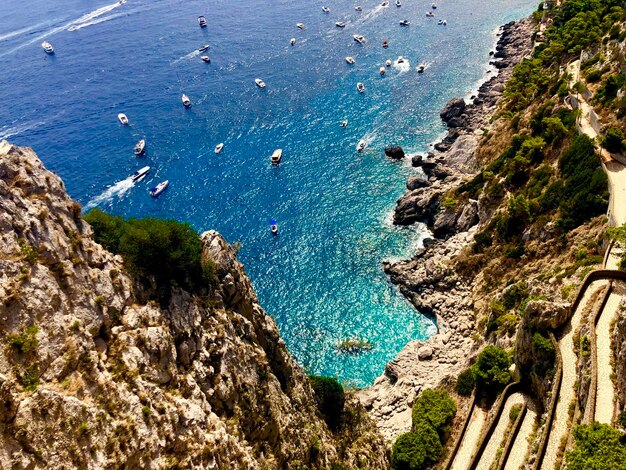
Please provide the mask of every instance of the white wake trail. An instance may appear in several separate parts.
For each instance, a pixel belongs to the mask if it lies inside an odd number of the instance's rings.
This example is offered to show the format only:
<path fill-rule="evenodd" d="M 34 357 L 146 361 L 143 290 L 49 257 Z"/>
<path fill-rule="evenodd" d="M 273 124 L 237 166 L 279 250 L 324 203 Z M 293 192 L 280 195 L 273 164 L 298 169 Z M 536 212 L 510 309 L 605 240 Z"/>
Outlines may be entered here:
<path fill-rule="evenodd" d="M 106 203 L 112 201 L 116 197 L 120 199 L 134 186 L 134 182 L 131 177 L 125 179 L 116 183 L 112 186 L 108 188 L 101 194 L 93 198 L 85 205 L 84 209 L 87 210 L 97 206 L 101 204 Z"/>

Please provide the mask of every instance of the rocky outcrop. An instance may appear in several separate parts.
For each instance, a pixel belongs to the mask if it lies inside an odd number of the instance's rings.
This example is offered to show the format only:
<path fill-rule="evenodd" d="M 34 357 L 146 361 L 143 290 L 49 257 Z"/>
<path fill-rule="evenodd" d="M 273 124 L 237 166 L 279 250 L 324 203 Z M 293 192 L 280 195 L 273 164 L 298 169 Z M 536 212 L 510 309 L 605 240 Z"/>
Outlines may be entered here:
<path fill-rule="evenodd" d="M 464 100 L 459 98 L 452 98 L 440 112 L 440 116 L 443 121 L 447 123 L 453 119 L 458 117 L 462 115 L 466 108 L 466 104 Z"/>
<path fill-rule="evenodd" d="M 386 446 L 359 408 L 352 414 L 362 416 L 355 435 L 341 437 L 330 432 L 317 413 L 309 381 L 288 353 L 273 320 L 263 311 L 234 249 L 213 230 L 202 235 L 203 257 L 212 259 L 217 267 L 217 280 L 202 298 L 176 289 L 167 307 L 141 301 L 120 257 L 110 254 L 93 240 L 91 227 L 80 218 L 80 206 L 67 196 L 62 180 L 45 169 L 32 150 L 15 147 L 0 142 L 0 328 L 0 435 L 0 468 L 218 468 L 239 469 L 284 468 L 327 468 L 335 464 L 388 468 Z"/>
<path fill-rule="evenodd" d="M 385 155 L 391 159 L 400 160 L 404 158 L 405 154 L 401 146 L 392 146 L 384 149 Z"/>

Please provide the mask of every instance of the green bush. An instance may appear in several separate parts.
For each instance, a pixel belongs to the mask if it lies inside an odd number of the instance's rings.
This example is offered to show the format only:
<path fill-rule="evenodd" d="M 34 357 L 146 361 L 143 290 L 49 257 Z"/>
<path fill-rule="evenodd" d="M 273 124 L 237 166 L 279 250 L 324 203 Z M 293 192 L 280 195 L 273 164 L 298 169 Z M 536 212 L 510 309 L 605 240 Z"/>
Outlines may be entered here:
<path fill-rule="evenodd" d="M 391 461 L 393 470 L 420 470 L 428 468 L 437 462 L 442 457 L 443 449 L 437 433 L 429 425 L 420 425 L 416 431 L 403 434 L 398 437 L 393 445 Z"/>
<path fill-rule="evenodd" d="M 336 430 L 340 427 L 345 403 L 345 397 L 343 388 L 336 378 L 320 376 L 310 375 L 309 379 L 315 394 L 315 397 L 318 410 L 328 425 L 330 429 Z"/>
<path fill-rule="evenodd" d="M 540 333 L 536 331 L 533 336 L 532 345 L 533 343 L 533 348 L 537 350 L 541 354 L 547 356 L 555 356 L 555 348 L 551 340 Z"/>
<path fill-rule="evenodd" d="M 566 454 L 566 461 L 568 470 L 589 470 L 593 469 L 612 470 L 622 470 L 626 468 L 626 447 L 623 442 L 624 438 L 624 434 L 617 430 L 607 425 L 598 423 L 594 423 L 589 425 L 580 425 L 575 427 L 573 431 L 573 435 L 575 439 L 574 449 Z"/>
<path fill-rule="evenodd" d="M 8 344 L 19 354 L 29 354 L 36 351 L 39 343 L 36 335 L 40 330 L 38 326 L 34 324 L 32 324 L 25 328 L 18 334 L 14 334 L 10 335 Z"/>
<path fill-rule="evenodd" d="M 511 365 L 511 360 L 506 352 L 497 346 L 489 345 L 484 348 L 479 355 L 476 363 L 474 366 L 474 371 L 478 388 L 484 392 L 490 394 L 499 390 L 510 382 L 511 378 L 509 368 Z"/>
<path fill-rule="evenodd" d="M 613 153 L 617 153 L 621 152 L 623 148 L 624 136 L 623 131 L 619 128 L 614 127 L 610 127 L 606 132 L 603 139 L 602 144 L 604 148 Z"/>
<path fill-rule="evenodd" d="M 152 278 L 156 281 L 157 292 L 156 296 L 162 301 L 168 302 L 172 287 L 179 286 L 194 292 L 215 280 L 215 265 L 211 260 L 201 261 L 202 244 L 198 235 L 189 224 L 153 218 L 137 219 L 125 219 L 107 214 L 97 208 L 90 211 L 84 218 L 94 229 L 95 240 L 109 250 L 122 256 L 129 271 L 140 279 Z"/>
<path fill-rule="evenodd" d="M 476 379 L 472 368 L 468 368 L 460 373 L 457 378 L 456 387 L 456 391 L 459 395 L 466 396 L 470 396 L 476 385 Z"/>
<path fill-rule="evenodd" d="M 455 403 L 445 390 L 438 390 L 426 389 L 421 394 L 413 406 L 412 413 L 413 430 L 425 423 L 429 424 L 443 439 L 449 433 L 449 427 L 456 412 L 456 407 Z"/>

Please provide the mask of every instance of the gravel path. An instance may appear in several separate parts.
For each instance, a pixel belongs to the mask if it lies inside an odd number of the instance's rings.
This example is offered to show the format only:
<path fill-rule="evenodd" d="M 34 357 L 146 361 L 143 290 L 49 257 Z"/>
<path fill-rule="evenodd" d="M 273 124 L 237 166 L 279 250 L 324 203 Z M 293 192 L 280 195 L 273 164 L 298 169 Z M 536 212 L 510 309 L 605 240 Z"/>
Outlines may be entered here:
<path fill-rule="evenodd" d="M 481 435 L 481 432 L 487 418 L 487 412 L 481 408 L 475 407 L 471 418 L 463 438 L 461 445 L 451 468 L 453 470 L 466 470 L 469 466 L 472 457 L 478 445 L 478 441 Z"/>
<path fill-rule="evenodd" d="M 616 284 L 599 319 L 596 329 L 596 342 L 598 366 L 597 371 L 597 387 L 595 413 L 595 421 L 607 424 L 612 424 L 613 411 L 614 407 L 614 385 L 611 377 L 613 370 L 611 363 L 612 352 L 611 347 L 611 336 L 610 328 L 611 324 L 616 317 L 618 310 L 624 294 L 624 287 L 620 284 Z"/>
<path fill-rule="evenodd" d="M 507 399 L 499 421 L 477 465 L 477 470 L 488 470 L 494 462 L 496 458 L 497 452 L 503 443 L 506 431 L 511 421 L 509 415 L 513 406 L 518 405 L 522 405 L 524 402 L 524 395 L 521 393 L 514 393 Z"/>
<path fill-rule="evenodd" d="M 620 226 L 626 223 L 626 204 L 623 203 L 626 201 L 626 167 L 620 163 L 613 161 L 605 163 L 606 172 L 608 177 L 610 194 L 611 194 L 611 204 L 609 210 L 611 217 L 611 222 L 616 226 Z"/>
<path fill-rule="evenodd" d="M 530 445 L 529 439 L 534 429 L 537 418 L 537 412 L 535 404 L 531 400 L 527 399 L 526 403 L 527 407 L 527 411 L 509 456 L 504 466 L 504 470 L 519 470 L 523 465 L 526 459 Z"/>
<path fill-rule="evenodd" d="M 588 305 L 593 293 L 597 291 L 606 285 L 606 281 L 598 281 L 591 284 L 587 289 L 584 296 L 559 342 L 563 365 L 563 376 L 554 419 L 549 436 L 547 448 L 541 467 L 546 470 L 554 470 L 562 437 L 567 435 L 568 430 L 569 407 L 575 396 L 574 386 L 578 376 L 577 371 L 577 357 L 575 353 L 573 340 L 574 334 L 579 327 L 582 315 L 591 305 Z"/>

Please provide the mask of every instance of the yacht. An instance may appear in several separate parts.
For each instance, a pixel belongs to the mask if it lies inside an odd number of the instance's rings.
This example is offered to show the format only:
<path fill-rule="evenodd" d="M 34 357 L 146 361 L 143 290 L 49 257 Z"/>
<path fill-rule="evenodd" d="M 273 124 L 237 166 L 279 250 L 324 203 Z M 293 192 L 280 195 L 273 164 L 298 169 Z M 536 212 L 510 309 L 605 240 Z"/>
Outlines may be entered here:
<path fill-rule="evenodd" d="M 362 7 L 363 6 L 358 5 L 356 6 L 355 7 L 355 11 L 361 12 L 363 10 Z"/>
<path fill-rule="evenodd" d="M 353 64 L 355 63 L 355 59 L 351 56 L 349 56 L 345 58 L 346 62 L 349 64 Z"/>
<path fill-rule="evenodd" d="M 205 55 L 203 55 L 202 57 L 201 55 L 201 60 L 206 63 L 210 63 L 211 61 L 209 56 Z"/>
<path fill-rule="evenodd" d="M 292 46 L 296 44 L 296 38 L 291 38 L 290 41 L 290 43 Z"/>
<path fill-rule="evenodd" d="M 430 11 L 426 13 L 426 17 L 433 17 L 435 16 L 433 12 L 431 11 Z"/>
<path fill-rule="evenodd" d="M 404 19 L 399 22 L 399 24 L 402 26 L 407 26 L 411 23 L 408 20 Z"/>
<path fill-rule="evenodd" d="M 280 163 L 282 159 L 282 149 L 276 149 L 273 153 L 270 159 L 272 164 L 276 165 Z"/>
<path fill-rule="evenodd" d="M 119 113 L 118 116 L 117 115 L 119 121 L 124 125 L 128 125 L 129 123 L 129 121 L 127 117 L 124 113 Z"/>
<path fill-rule="evenodd" d="M 384 76 L 386 72 L 386 68 L 384 67 L 380 67 L 379 72 L 382 77 L 383 74 Z"/>
<path fill-rule="evenodd" d="M 304 29 L 305 25 L 302 23 L 297 23 L 296 26 L 299 29 Z"/>
<path fill-rule="evenodd" d="M 191 102 L 189 98 L 186 94 L 182 94 L 181 100 L 185 108 L 187 108 L 191 107 Z"/>
<path fill-rule="evenodd" d="M 432 3 L 431 7 L 433 8 L 431 9 L 436 9 L 437 7 L 438 6 L 434 3 Z"/>
<path fill-rule="evenodd" d="M 273 219 L 271 219 L 270 222 L 270 230 L 273 236 L 274 235 L 278 235 L 278 227 L 277 222 Z"/>
<path fill-rule="evenodd" d="M 356 148 L 357 152 L 361 153 L 367 146 L 367 142 L 364 140 L 360 140 L 357 145 Z"/>
<path fill-rule="evenodd" d="M 214 150 L 215 154 L 219 154 L 222 150 L 224 146 L 224 143 L 219 143 L 215 148 Z"/>
<path fill-rule="evenodd" d="M 383 1 L 381 4 L 382 7 L 387 7 L 389 4 L 389 2 L 387 1 Z"/>
<path fill-rule="evenodd" d="M 322 10 L 324 13 L 328 13 L 330 12 L 330 8 L 326 6 L 322 6 Z"/>
<path fill-rule="evenodd" d="M 161 182 L 154 187 L 150 189 L 149 194 L 150 192 L 150 196 L 155 197 L 159 196 L 162 192 L 166 190 L 169 184 L 169 180 L 164 180 L 166 181 Z"/>
<path fill-rule="evenodd" d="M 364 44 L 366 41 L 365 37 L 361 35 L 353 35 L 353 37 L 356 42 L 360 44 Z"/>
<path fill-rule="evenodd" d="M 335 23 L 336 27 L 343 28 L 347 27 L 345 22 L 337 22 Z"/>
<path fill-rule="evenodd" d="M 255 81 L 256 85 L 260 88 L 265 88 L 266 86 L 265 82 L 259 78 L 256 78 Z"/>
<path fill-rule="evenodd" d="M 145 153 L 145 149 L 146 141 L 143 139 L 142 139 L 135 145 L 134 150 L 134 154 L 137 156 L 143 155 Z"/>
<path fill-rule="evenodd" d="M 341 122 L 341 126 L 345 128 L 345 126 L 346 128 L 348 124 L 348 120 L 344 120 Z"/>
<path fill-rule="evenodd" d="M 209 45 L 207 44 L 208 45 L 204 45 L 199 48 L 198 49 L 199 52 L 203 52 L 209 49 Z"/>
<path fill-rule="evenodd" d="M 383 42 L 383 46 L 386 50 L 389 46 L 389 42 L 387 42 L 386 38 Z"/>
<path fill-rule="evenodd" d="M 207 22 L 205 17 L 203 16 L 199 16 L 198 19 L 199 24 L 201 28 L 207 27 Z"/>
<path fill-rule="evenodd" d="M 137 171 L 132 175 L 131 176 L 132 181 L 140 181 L 148 174 L 150 170 L 150 166 L 146 166 Z"/>
<path fill-rule="evenodd" d="M 389 58 L 385 63 L 386 67 L 391 67 L 392 63 L 392 62 Z"/>
<path fill-rule="evenodd" d="M 357 89 L 359 93 L 364 93 L 365 89 L 365 87 L 363 83 L 362 82 L 358 82 L 357 85 Z"/>
<path fill-rule="evenodd" d="M 396 0 L 395 4 L 397 7 L 401 7 L 401 2 L 400 0 Z"/>
<path fill-rule="evenodd" d="M 47 54 L 53 54 L 54 52 L 54 50 L 52 46 L 49 42 L 45 41 L 41 44 L 41 45 L 44 50 Z"/>
<path fill-rule="evenodd" d="M 420 64 L 419 65 L 417 69 L 418 73 L 423 73 L 425 69 L 426 65 L 422 63 Z"/>

